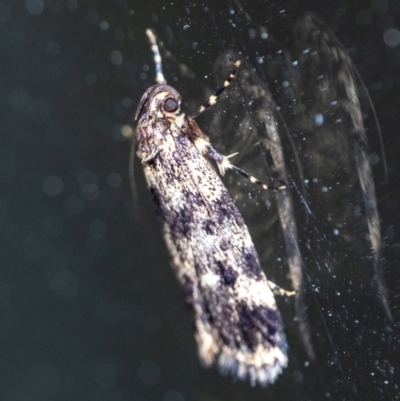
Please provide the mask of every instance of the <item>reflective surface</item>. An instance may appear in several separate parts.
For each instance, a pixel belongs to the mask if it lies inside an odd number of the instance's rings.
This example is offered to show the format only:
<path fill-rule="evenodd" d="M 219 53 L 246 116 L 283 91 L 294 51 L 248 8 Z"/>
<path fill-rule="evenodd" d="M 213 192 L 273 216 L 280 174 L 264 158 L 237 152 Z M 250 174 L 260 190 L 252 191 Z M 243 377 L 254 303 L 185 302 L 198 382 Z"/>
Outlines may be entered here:
<path fill-rule="evenodd" d="M 217 6 L 212 3 L 118 1 L 112 2 L 26 0 L 0 3 L 1 76 L 0 223 L 2 265 L 0 277 L 1 328 L 0 398 L 8 400 L 218 400 L 273 399 L 317 400 L 324 399 L 397 399 L 399 391 L 395 374 L 399 367 L 398 296 L 400 282 L 398 273 L 399 167 L 398 125 L 400 42 L 398 27 L 400 3 L 382 1 L 323 4 L 319 2 L 243 2 L 248 19 L 233 1 Z M 154 82 L 154 65 L 144 29 L 152 26 L 165 46 L 161 50 L 167 80 L 182 94 L 185 110 L 194 110 L 220 82 L 224 69 L 221 59 L 229 49 L 248 57 L 246 67 L 266 86 L 281 109 L 282 121 L 289 127 L 290 137 L 282 134 L 289 174 L 299 190 L 291 186 L 303 263 L 305 306 L 316 360 L 311 362 L 302 343 L 293 299 L 278 299 L 288 334 L 290 365 L 274 385 L 262 390 L 221 377 L 216 370 L 202 370 L 196 354 L 196 346 L 182 294 L 169 265 L 169 257 L 138 162 L 135 166 L 139 197 L 139 216 L 135 221 L 128 177 L 129 144 L 121 134 L 121 126 L 129 124 L 142 93 Z M 304 127 L 296 129 L 286 110 L 288 102 L 281 87 L 285 81 L 292 85 L 300 75 L 287 70 L 288 57 L 296 62 L 295 25 L 305 11 L 313 11 L 329 25 L 350 55 L 372 99 L 381 127 L 388 171 L 386 184 L 381 144 L 370 104 L 358 81 L 382 228 L 384 269 L 394 323 L 387 319 L 374 280 L 372 253 L 368 240 L 362 195 L 354 167 L 335 170 L 335 157 L 329 170 L 321 170 L 311 159 L 322 155 L 310 137 L 304 141 Z M 291 286 L 284 239 L 276 214 L 275 197 L 250 187 L 242 178 L 229 174 L 225 181 L 248 221 L 268 277 L 286 288 Z M 246 99 L 244 74 L 238 103 L 235 98 L 236 89 L 197 121 L 221 152 L 242 151 L 233 162 L 254 174 L 263 165 L 263 181 L 271 180 L 267 162 L 230 134 L 228 122 L 241 117 L 240 99 Z M 330 207 L 333 214 L 351 216 L 348 226 L 339 228 L 323 217 Z M 310 181 L 305 191 L 311 216 L 300 197 L 304 178 Z M 315 90 L 299 86 L 312 106 Z M 336 202 L 324 188 L 336 187 L 339 195 Z M 311 185 L 317 173 L 328 181 Z M 244 142 L 255 140 L 237 128 Z M 265 47 L 261 27 L 265 27 L 269 45 Z M 261 231 L 255 221 L 267 224 Z M 300 163 L 291 162 L 297 153 Z M 344 159 L 352 153 L 342 150 Z M 248 126 L 257 131 L 255 122 Z"/>

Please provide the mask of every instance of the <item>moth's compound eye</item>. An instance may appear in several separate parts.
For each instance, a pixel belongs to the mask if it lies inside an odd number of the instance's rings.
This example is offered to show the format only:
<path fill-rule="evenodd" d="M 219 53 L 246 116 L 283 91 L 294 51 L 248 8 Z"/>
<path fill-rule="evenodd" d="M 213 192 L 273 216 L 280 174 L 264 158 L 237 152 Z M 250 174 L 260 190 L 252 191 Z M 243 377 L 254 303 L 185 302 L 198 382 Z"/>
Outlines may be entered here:
<path fill-rule="evenodd" d="M 177 100 L 174 98 L 168 98 L 164 103 L 164 107 L 165 111 L 169 112 L 173 112 L 177 110 L 179 105 Z"/>

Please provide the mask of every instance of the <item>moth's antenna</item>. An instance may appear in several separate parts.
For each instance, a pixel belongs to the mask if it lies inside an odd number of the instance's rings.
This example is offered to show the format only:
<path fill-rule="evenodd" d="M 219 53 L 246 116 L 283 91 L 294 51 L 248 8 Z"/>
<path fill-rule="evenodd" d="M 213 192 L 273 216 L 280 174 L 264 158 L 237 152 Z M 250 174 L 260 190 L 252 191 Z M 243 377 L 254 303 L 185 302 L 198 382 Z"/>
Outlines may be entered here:
<path fill-rule="evenodd" d="M 147 28 L 146 33 L 150 42 L 155 64 L 156 74 L 156 82 L 159 84 L 166 84 L 166 81 L 163 74 L 162 65 L 162 61 L 158 46 L 156 41 L 156 37 L 153 31 Z"/>

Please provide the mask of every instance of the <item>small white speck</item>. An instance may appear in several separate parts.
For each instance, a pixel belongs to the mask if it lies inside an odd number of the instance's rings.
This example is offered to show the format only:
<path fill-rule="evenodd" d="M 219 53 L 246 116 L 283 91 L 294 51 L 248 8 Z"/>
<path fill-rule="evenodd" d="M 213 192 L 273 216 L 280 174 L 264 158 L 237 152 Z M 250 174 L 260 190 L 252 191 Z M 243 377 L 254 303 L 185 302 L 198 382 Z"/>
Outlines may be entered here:
<path fill-rule="evenodd" d="M 324 118 L 322 114 L 316 114 L 315 117 L 315 123 L 318 127 L 319 126 L 323 125 L 324 121 Z"/>

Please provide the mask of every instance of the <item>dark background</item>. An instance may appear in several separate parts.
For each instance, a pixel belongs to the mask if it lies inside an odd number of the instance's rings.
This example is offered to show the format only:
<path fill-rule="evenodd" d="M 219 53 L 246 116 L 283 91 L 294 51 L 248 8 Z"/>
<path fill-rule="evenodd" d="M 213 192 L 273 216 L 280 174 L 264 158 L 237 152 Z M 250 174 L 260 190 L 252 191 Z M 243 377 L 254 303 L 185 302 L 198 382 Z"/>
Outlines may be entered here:
<path fill-rule="evenodd" d="M 154 68 L 145 29 L 153 26 L 172 54 L 196 72 L 191 85 L 180 86 L 180 75 L 165 63 L 167 79 L 195 106 L 203 100 L 202 86 L 214 87 L 213 81 L 207 80 L 219 55 L 234 44 L 227 23 L 234 2 L 140 1 L 17 0 L 0 2 L 0 256 L 0 400 L 160 400 L 167 401 L 200 400 L 288 399 L 299 400 L 391 400 L 399 399 L 399 289 L 399 157 L 400 55 L 399 44 L 387 44 L 387 29 L 400 29 L 400 1 L 392 1 L 279 1 L 252 1 L 243 5 L 257 24 L 264 24 L 283 43 L 290 41 L 292 24 L 302 12 L 310 9 L 326 21 L 349 51 L 372 98 L 381 125 L 388 169 L 388 185 L 384 183 L 382 155 L 376 130 L 368 130 L 371 151 L 379 157 L 373 166 L 384 241 L 384 265 L 395 322 L 388 323 L 376 293 L 371 270 L 360 267 L 357 277 L 372 284 L 366 290 L 350 295 L 309 291 L 307 300 L 316 361 L 311 363 L 301 345 L 290 302 L 279 300 L 287 328 L 290 364 L 275 384 L 264 390 L 223 378 L 214 370 L 201 369 L 197 356 L 197 349 L 180 289 L 173 275 L 157 219 L 138 162 L 135 166 L 139 196 L 139 217 L 134 219 L 128 175 L 129 142 L 121 135 L 121 126 L 132 122 L 132 116 L 143 91 L 154 82 Z M 336 277 L 339 288 L 346 288 L 346 276 Z M 314 279 L 319 272 L 309 265 L 307 272 Z"/>

